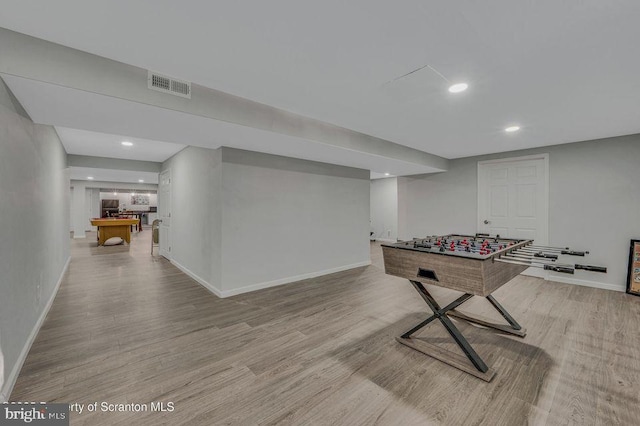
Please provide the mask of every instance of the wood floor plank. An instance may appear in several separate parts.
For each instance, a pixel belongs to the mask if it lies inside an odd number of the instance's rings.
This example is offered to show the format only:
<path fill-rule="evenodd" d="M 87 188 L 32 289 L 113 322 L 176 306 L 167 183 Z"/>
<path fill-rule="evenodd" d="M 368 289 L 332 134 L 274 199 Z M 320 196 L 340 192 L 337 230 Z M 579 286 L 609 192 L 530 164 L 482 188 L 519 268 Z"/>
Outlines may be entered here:
<path fill-rule="evenodd" d="M 519 276 L 494 294 L 528 332 L 524 339 L 456 320 L 456 325 L 496 374 L 490 384 L 397 343 L 395 338 L 431 314 L 407 281 L 384 274 L 380 244 L 371 244 L 372 265 L 224 299 L 217 298 L 161 257 L 149 255 L 149 231 L 133 234 L 131 246 L 96 247 L 95 234 L 72 242 L 72 261 L 57 296 L 26 361 L 10 399 L 16 401 L 147 403 L 154 401 L 175 402 L 175 412 L 72 413 L 71 425 L 157 424 L 322 425 L 547 425 L 637 425 L 640 390 L 640 298 L 620 293 L 544 281 L 537 278 Z M 461 353 L 443 328 L 435 323 L 421 331 L 420 337 L 443 349 Z M 472 298 L 464 310 L 500 322 L 505 322 L 484 299 Z M 459 295 L 443 288 L 429 288 L 443 304 Z"/>

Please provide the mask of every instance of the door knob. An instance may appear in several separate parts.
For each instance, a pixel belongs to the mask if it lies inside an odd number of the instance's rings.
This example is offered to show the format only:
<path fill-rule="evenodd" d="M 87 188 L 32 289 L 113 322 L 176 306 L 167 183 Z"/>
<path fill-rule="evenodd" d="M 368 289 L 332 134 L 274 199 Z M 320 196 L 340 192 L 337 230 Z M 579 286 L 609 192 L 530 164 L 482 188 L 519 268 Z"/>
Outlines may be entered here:
<path fill-rule="evenodd" d="M 484 222 L 484 224 L 489 224 L 490 222 L 490 221 L 485 219 Z"/>

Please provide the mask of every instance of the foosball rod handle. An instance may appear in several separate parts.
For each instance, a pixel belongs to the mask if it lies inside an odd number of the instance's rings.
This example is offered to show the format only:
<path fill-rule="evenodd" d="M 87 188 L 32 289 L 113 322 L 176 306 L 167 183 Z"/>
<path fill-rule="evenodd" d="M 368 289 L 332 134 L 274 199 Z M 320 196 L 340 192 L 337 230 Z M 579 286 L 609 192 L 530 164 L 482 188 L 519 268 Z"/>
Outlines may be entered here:
<path fill-rule="evenodd" d="M 585 270 L 587 271 L 596 272 L 607 273 L 607 269 L 606 267 L 598 266 L 587 265 L 583 265 L 575 264 L 575 269 Z"/>
<path fill-rule="evenodd" d="M 550 259 L 558 259 L 558 256 L 556 255 L 545 253 L 544 253 L 540 251 L 534 254 L 534 257 Z"/>
<path fill-rule="evenodd" d="M 564 248 L 551 247 L 531 245 L 526 246 L 527 247 L 533 250 L 537 250 L 557 252 L 564 255 L 580 256 L 584 256 L 590 253 L 589 251 L 584 251 L 572 250 L 568 247 Z"/>
<path fill-rule="evenodd" d="M 585 256 L 585 254 L 589 254 L 589 251 L 579 251 L 567 250 L 563 250 L 562 249 L 561 254 L 565 255 L 578 256 Z"/>
<path fill-rule="evenodd" d="M 563 266 L 552 265 L 550 264 L 545 264 L 544 266 L 544 270 L 550 270 L 556 272 L 571 274 L 574 274 L 574 268 Z"/>

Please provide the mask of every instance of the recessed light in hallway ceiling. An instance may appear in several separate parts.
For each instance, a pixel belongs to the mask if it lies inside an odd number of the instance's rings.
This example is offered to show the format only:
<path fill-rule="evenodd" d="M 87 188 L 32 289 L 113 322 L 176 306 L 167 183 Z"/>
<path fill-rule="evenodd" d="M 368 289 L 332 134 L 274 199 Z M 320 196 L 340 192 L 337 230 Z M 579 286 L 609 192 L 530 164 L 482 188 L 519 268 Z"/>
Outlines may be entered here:
<path fill-rule="evenodd" d="M 468 86 L 468 84 L 466 83 L 458 83 L 451 85 L 448 89 L 448 91 L 452 93 L 460 93 L 467 90 Z"/>

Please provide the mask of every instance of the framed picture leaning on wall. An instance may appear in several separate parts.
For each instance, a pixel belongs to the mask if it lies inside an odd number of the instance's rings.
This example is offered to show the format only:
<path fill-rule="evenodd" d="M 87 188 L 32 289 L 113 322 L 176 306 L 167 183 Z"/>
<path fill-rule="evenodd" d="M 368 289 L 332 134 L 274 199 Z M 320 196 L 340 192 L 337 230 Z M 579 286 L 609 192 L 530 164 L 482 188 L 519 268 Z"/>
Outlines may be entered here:
<path fill-rule="evenodd" d="M 630 244 L 629 267 L 627 281 L 627 288 L 626 292 L 635 295 L 640 296 L 640 240 L 635 240 L 631 239 Z"/>

